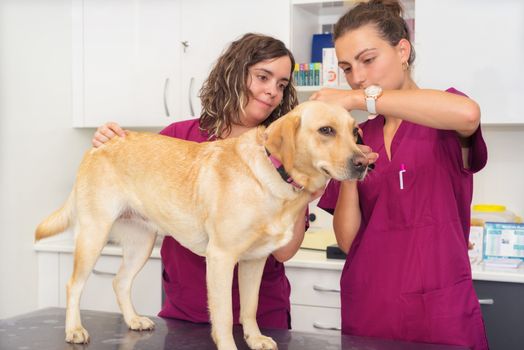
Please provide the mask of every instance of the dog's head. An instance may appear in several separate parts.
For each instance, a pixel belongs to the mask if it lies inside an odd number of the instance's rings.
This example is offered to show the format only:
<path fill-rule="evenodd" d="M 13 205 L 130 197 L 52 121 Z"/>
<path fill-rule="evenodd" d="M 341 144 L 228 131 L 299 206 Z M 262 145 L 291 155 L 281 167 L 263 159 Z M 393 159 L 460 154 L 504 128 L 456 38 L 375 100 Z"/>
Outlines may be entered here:
<path fill-rule="evenodd" d="M 301 104 L 284 116 L 272 123 L 265 131 L 265 146 L 271 154 L 281 161 L 287 173 L 306 188 L 312 189 L 322 185 L 329 177 L 339 180 L 354 179 L 363 179 L 367 172 L 368 160 L 358 147 L 356 143 L 357 137 L 357 127 L 356 123 L 347 110 L 339 106 L 317 101 L 310 101 Z"/>

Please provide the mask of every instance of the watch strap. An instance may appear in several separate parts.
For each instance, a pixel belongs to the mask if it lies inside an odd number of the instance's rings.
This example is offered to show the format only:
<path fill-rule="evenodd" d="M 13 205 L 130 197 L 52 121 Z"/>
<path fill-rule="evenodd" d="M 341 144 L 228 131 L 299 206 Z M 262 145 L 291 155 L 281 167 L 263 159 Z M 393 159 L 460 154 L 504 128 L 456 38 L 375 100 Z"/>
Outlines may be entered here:
<path fill-rule="evenodd" d="M 376 99 L 373 97 L 366 97 L 366 107 L 368 112 L 372 114 L 376 114 Z"/>

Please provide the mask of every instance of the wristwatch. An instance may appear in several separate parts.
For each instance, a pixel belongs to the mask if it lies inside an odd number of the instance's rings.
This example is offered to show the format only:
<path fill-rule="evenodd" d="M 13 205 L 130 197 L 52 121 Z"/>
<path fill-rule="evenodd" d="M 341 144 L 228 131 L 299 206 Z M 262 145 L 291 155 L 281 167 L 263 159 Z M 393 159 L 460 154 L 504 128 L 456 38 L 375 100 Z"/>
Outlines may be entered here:
<path fill-rule="evenodd" d="M 380 86 L 376 85 L 369 85 L 364 91 L 366 102 L 367 111 L 372 114 L 376 114 L 376 100 L 380 97 L 382 93 L 382 89 Z"/>

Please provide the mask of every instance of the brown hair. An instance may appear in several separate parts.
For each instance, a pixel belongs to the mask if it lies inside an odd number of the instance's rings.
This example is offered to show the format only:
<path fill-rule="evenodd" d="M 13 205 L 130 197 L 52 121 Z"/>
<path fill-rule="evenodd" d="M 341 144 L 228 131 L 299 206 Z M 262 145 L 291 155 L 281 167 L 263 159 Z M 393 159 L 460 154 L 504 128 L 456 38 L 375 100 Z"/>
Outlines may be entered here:
<path fill-rule="evenodd" d="M 200 90 L 200 96 L 202 104 L 202 110 L 200 118 L 200 128 L 208 133 L 210 138 L 215 137 L 220 138 L 223 134 L 227 135 L 231 130 L 233 124 L 241 124 L 240 116 L 248 102 L 249 97 L 248 80 L 250 67 L 262 61 L 287 56 L 291 59 L 291 69 L 289 77 L 290 82 L 284 90 L 281 103 L 268 117 L 263 123 L 266 126 L 295 107 L 298 103 L 295 89 L 292 83 L 292 72 L 295 62 L 293 55 L 280 40 L 260 34 L 248 33 L 232 43 L 218 59 Z"/>
<path fill-rule="evenodd" d="M 411 49 L 408 62 L 411 66 L 415 58 L 415 52 L 410 39 L 409 27 L 403 17 L 403 9 L 398 0 L 369 0 L 371 1 L 359 3 L 340 18 L 335 25 L 333 36 L 334 41 L 349 31 L 356 29 L 368 24 L 373 24 L 377 29 L 380 35 L 384 40 L 388 41 L 391 46 L 396 46 L 402 38 L 409 41 Z"/>

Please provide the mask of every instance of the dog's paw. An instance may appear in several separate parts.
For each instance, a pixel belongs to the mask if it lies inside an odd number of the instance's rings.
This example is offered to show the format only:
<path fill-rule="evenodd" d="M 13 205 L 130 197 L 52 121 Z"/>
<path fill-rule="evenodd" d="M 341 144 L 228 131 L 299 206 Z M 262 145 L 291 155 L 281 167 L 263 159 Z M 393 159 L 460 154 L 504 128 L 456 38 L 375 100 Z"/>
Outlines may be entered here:
<path fill-rule="evenodd" d="M 80 344 L 84 344 L 89 342 L 89 335 L 86 329 L 82 327 L 80 327 L 70 330 L 66 330 L 66 342 L 71 343 Z"/>
<path fill-rule="evenodd" d="M 259 350 L 275 350 L 277 349 L 277 345 L 275 341 L 271 338 L 263 335 L 257 335 L 255 336 L 246 336 L 245 339 L 250 349 Z"/>
<path fill-rule="evenodd" d="M 128 324 L 128 325 L 130 329 L 139 331 L 144 330 L 150 330 L 154 329 L 155 325 L 155 323 L 148 318 L 147 317 L 137 316 L 132 319 Z"/>

